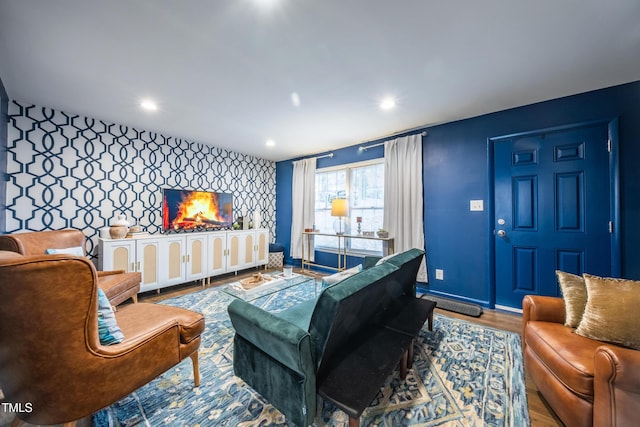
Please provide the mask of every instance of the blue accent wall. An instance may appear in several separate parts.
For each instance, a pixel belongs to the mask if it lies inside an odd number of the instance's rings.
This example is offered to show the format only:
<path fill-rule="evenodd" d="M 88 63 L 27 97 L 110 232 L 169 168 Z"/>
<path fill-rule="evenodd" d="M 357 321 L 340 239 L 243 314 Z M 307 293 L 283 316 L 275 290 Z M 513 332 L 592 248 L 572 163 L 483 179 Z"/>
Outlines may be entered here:
<path fill-rule="evenodd" d="M 285 247 L 285 262 L 295 263 L 290 256 L 291 229 L 292 217 L 291 209 L 293 161 L 301 158 L 293 159 L 276 163 L 276 241 Z M 332 151 L 333 157 L 318 158 L 316 164 L 316 169 L 324 168 L 346 164 L 382 158 L 385 154 L 382 146 L 361 151 L 357 148 L 362 145 L 371 145 L 382 140 L 378 140 Z M 335 266 L 337 259 L 336 254 L 315 251 L 316 263 L 324 265 Z M 361 262 L 362 258 L 349 258 L 346 266 L 355 266 Z M 321 156 L 329 153 L 320 153 L 313 156 Z M 298 265 L 301 260 L 297 260 Z"/>
<path fill-rule="evenodd" d="M 621 231 L 621 253 L 622 277 L 640 280 L 640 220 L 640 167 L 640 81 L 631 83 L 561 98 L 440 125 L 423 127 L 428 134 L 423 140 L 424 220 L 428 275 L 431 282 L 427 287 L 430 292 L 492 307 L 493 284 L 490 275 L 490 246 L 493 242 L 490 232 L 493 221 L 490 217 L 489 200 L 490 179 L 487 138 L 591 121 L 619 118 L 620 182 L 621 224 L 617 224 Z M 291 160 L 276 163 L 276 239 L 287 247 L 287 258 L 290 239 L 291 209 Z M 318 167 L 358 161 L 358 144 L 335 151 L 333 159 L 319 159 Z M 485 210 L 481 212 L 469 212 L 470 199 L 484 199 Z M 444 269 L 444 280 L 435 280 L 435 268 Z M 381 150 L 375 154 L 366 152 L 379 158 L 383 155 Z"/>

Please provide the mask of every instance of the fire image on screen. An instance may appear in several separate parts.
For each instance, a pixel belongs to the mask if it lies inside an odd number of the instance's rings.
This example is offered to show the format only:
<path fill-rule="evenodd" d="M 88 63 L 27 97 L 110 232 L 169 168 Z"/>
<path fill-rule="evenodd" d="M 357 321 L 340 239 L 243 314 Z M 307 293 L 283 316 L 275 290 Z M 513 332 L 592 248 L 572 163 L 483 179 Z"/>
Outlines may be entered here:
<path fill-rule="evenodd" d="M 226 228 L 232 226 L 232 194 L 226 193 L 173 189 L 163 189 L 163 231 L 172 231 L 196 229 L 207 229 Z"/>

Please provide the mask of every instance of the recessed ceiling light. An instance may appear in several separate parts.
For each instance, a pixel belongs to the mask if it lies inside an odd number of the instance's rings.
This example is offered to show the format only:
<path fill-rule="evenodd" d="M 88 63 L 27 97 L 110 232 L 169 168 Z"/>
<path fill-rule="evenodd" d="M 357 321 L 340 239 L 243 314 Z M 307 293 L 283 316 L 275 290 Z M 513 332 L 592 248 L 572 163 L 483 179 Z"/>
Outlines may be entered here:
<path fill-rule="evenodd" d="M 291 101 L 293 106 L 298 107 L 300 106 L 300 97 L 298 93 L 296 92 L 292 92 L 290 98 L 291 96 Z"/>
<path fill-rule="evenodd" d="M 270 139 L 266 140 L 265 144 L 267 147 L 271 147 L 275 146 L 275 141 L 273 139 Z"/>
<path fill-rule="evenodd" d="M 396 104 L 395 99 L 391 97 L 386 97 L 381 101 L 379 105 L 380 109 L 385 110 L 390 110 L 394 108 L 395 108 Z"/>
<path fill-rule="evenodd" d="M 150 111 L 156 111 L 158 108 L 157 104 L 154 102 L 150 100 L 143 100 L 140 102 L 140 106 L 144 109 Z"/>
<path fill-rule="evenodd" d="M 271 8 L 275 6 L 278 2 L 278 0 L 254 0 L 254 3 L 257 4 L 258 7 L 265 8 Z"/>

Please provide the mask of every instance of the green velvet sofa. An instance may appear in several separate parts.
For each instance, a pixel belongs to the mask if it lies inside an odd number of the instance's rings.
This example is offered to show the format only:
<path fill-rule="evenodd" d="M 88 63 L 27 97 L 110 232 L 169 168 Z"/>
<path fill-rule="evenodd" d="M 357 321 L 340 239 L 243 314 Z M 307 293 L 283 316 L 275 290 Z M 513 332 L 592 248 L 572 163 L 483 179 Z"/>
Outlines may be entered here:
<path fill-rule="evenodd" d="M 239 299 L 233 301 L 228 308 L 230 318 L 235 329 L 233 362 L 235 375 L 243 380 L 286 416 L 287 421 L 303 427 L 312 423 L 316 413 L 318 387 L 353 341 L 362 340 L 363 336 L 386 325 L 397 324 L 406 306 L 416 299 L 416 275 L 424 254 L 423 250 L 412 249 L 395 255 L 377 266 L 374 259 L 365 259 L 364 270 L 320 291 L 318 297 L 277 313 L 270 313 Z"/>

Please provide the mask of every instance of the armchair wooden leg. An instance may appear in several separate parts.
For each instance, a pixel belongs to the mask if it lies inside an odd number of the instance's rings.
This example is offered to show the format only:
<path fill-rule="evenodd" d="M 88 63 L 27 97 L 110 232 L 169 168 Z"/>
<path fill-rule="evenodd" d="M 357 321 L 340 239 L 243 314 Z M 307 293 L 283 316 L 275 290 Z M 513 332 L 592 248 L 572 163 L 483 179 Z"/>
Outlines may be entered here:
<path fill-rule="evenodd" d="M 413 365 L 414 351 L 414 340 L 412 340 L 408 348 L 407 368 L 410 369 L 411 369 Z"/>
<path fill-rule="evenodd" d="M 350 427 L 359 427 L 360 425 L 360 419 L 349 416 L 348 425 Z"/>
<path fill-rule="evenodd" d="M 196 387 L 199 387 L 200 383 L 200 373 L 199 369 L 198 352 L 196 351 L 190 355 L 191 360 L 192 360 L 194 375 L 194 382 Z"/>
<path fill-rule="evenodd" d="M 409 350 L 406 350 L 403 354 L 401 359 L 400 368 L 400 378 L 404 380 L 405 379 L 407 375 L 407 371 L 408 355 Z"/>
<path fill-rule="evenodd" d="M 137 294 L 134 294 L 132 297 L 133 303 L 138 303 L 138 298 Z"/>

